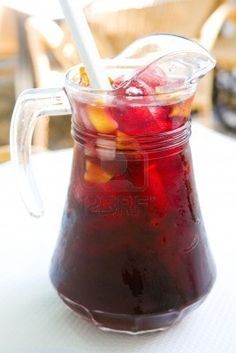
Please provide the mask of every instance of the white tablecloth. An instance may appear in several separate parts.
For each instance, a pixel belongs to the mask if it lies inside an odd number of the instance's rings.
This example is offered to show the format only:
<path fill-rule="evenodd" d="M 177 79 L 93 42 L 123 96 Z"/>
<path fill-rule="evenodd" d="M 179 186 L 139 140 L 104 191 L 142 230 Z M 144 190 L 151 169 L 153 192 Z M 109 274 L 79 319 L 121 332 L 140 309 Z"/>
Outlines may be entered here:
<path fill-rule="evenodd" d="M 0 165 L 0 196 L 1 204 L 0 227 L 0 353 L 130 353 L 236 353 L 236 142 L 204 128 L 194 124 L 192 140 L 192 148 L 196 175 L 200 199 L 211 246 L 218 269 L 218 277 L 213 290 L 202 306 L 180 323 L 166 332 L 133 337 L 120 334 L 104 333 L 78 317 L 59 300 L 49 281 L 48 274 L 49 263 L 58 232 L 70 169 L 71 157 L 71 150 L 41 154 L 34 157 L 34 165 L 46 208 L 46 215 L 37 221 L 28 216 L 18 196 L 14 181 L 14 175 L 10 164 Z"/>

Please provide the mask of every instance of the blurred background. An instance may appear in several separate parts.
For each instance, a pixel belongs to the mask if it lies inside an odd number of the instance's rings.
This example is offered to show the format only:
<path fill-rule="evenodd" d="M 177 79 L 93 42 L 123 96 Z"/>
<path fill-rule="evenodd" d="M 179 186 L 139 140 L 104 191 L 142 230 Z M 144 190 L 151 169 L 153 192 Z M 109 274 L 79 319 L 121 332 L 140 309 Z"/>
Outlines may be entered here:
<path fill-rule="evenodd" d="M 216 69 L 202 80 L 193 105 L 193 118 L 211 128 L 232 136 L 236 138 L 236 0 L 119 0 L 80 0 L 102 57 L 110 57 L 115 55 L 136 39 L 142 36 L 158 32 L 170 32 L 190 37 L 197 40 L 213 53 L 217 61 Z M 15 0 L 1 0 L 0 5 L 0 163 L 9 159 L 9 129 L 11 117 L 16 98 L 22 90 L 33 87 L 47 87 L 62 86 L 64 81 L 64 75 L 68 68 L 80 61 L 75 49 L 74 43 L 64 22 L 60 9 L 56 0 L 45 1 Z M 70 134 L 70 121 L 69 117 L 43 119 L 38 125 L 35 132 L 33 142 L 35 150 L 56 149 L 72 146 L 72 140 Z"/>

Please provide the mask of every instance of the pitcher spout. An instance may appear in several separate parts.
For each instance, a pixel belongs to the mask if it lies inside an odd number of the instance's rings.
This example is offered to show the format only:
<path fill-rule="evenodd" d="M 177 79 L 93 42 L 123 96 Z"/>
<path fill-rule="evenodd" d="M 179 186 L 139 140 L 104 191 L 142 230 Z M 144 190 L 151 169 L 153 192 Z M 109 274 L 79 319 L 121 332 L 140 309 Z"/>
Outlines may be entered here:
<path fill-rule="evenodd" d="M 157 68 L 163 72 L 168 79 L 165 84 L 157 87 L 159 93 L 169 90 L 175 90 L 186 87 L 186 88 L 191 84 L 195 84 L 210 71 L 215 67 L 216 62 L 212 55 L 200 44 L 196 41 L 181 36 L 170 34 L 161 34 L 152 35 L 139 39 L 126 48 L 120 55 L 113 59 L 118 63 L 125 60 L 126 64 L 135 67 L 139 67 L 139 70 L 130 74 L 129 80 L 133 79 L 134 75 L 137 77 L 144 73 L 148 70 Z M 144 68 L 140 70 L 141 65 Z"/>

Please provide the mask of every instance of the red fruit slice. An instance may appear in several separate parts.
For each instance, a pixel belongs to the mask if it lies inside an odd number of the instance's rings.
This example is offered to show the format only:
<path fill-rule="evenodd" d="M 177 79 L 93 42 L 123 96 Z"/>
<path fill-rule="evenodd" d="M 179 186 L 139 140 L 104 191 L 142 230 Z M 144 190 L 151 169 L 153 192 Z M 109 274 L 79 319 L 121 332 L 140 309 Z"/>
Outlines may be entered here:
<path fill-rule="evenodd" d="M 169 114 L 170 110 L 169 106 L 158 106 L 154 107 L 151 107 L 149 108 L 153 118 L 156 124 L 156 128 L 155 132 L 158 133 L 168 131 L 172 129 L 172 122 L 170 118 L 169 119 Z"/>
<path fill-rule="evenodd" d="M 155 124 L 150 113 L 149 109 L 145 107 L 139 107 L 132 105 L 128 102 L 118 107 L 110 108 L 111 113 L 114 118 L 118 123 L 119 127 L 119 131 L 130 136 L 138 136 L 155 130 Z"/>
<path fill-rule="evenodd" d="M 128 97 L 146 96 L 154 93 L 154 90 L 148 86 L 142 80 L 138 80 L 134 79 L 133 81 L 130 81 L 122 87 L 116 90 L 116 95 L 125 97 L 123 99 L 118 107 L 113 107 L 110 109 L 113 117 L 119 124 L 119 130 L 124 133 L 132 136 L 137 135 L 146 134 L 155 131 L 156 127 L 157 127 L 148 107 L 138 105 L 131 101 Z"/>

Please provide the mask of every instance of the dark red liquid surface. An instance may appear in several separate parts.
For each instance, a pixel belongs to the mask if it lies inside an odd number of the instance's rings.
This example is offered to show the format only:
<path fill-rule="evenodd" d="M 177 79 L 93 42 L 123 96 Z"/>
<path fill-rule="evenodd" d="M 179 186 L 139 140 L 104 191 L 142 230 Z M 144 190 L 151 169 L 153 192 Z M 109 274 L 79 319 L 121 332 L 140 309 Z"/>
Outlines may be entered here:
<path fill-rule="evenodd" d="M 164 150 L 157 149 L 152 152 L 142 149 L 136 140 L 126 143 L 127 136 L 136 136 L 143 133 L 170 131 L 185 124 L 188 117 L 181 115 L 172 116 L 173 110 L 180 113 L 188 102 L 181 102 L 177 108 L 171 105 L 150 110 L 145 107 L 106 107 L 105 111 L 119 123 L 111 135 L 118 136 L 118 130 L 125 134 L 125 141 L 112 149 L 110 144 L 107 152 L 98 147 L 94 139 L 82 144 L 75 142 L 71 180 L 58 243 L 53 257 L 51 269 L 51 278 L 54 285 L 67 304 L 101 326 L 113 329 L 134 332 L 164 328 L 179 319 L 194 303 L 198 303 L 209 291 L 214 281 L 215 272 L 208 246 L 195 188 L 190 150 L 187 140 L 178 146 L 174 145 Z M 89 127 L 84 122 L 85 114 L 80 112 L 87 106 L 75 103 L 74 120 L 84 129 Z M 124 146 L 129 147 L 127 152 Z"/>

